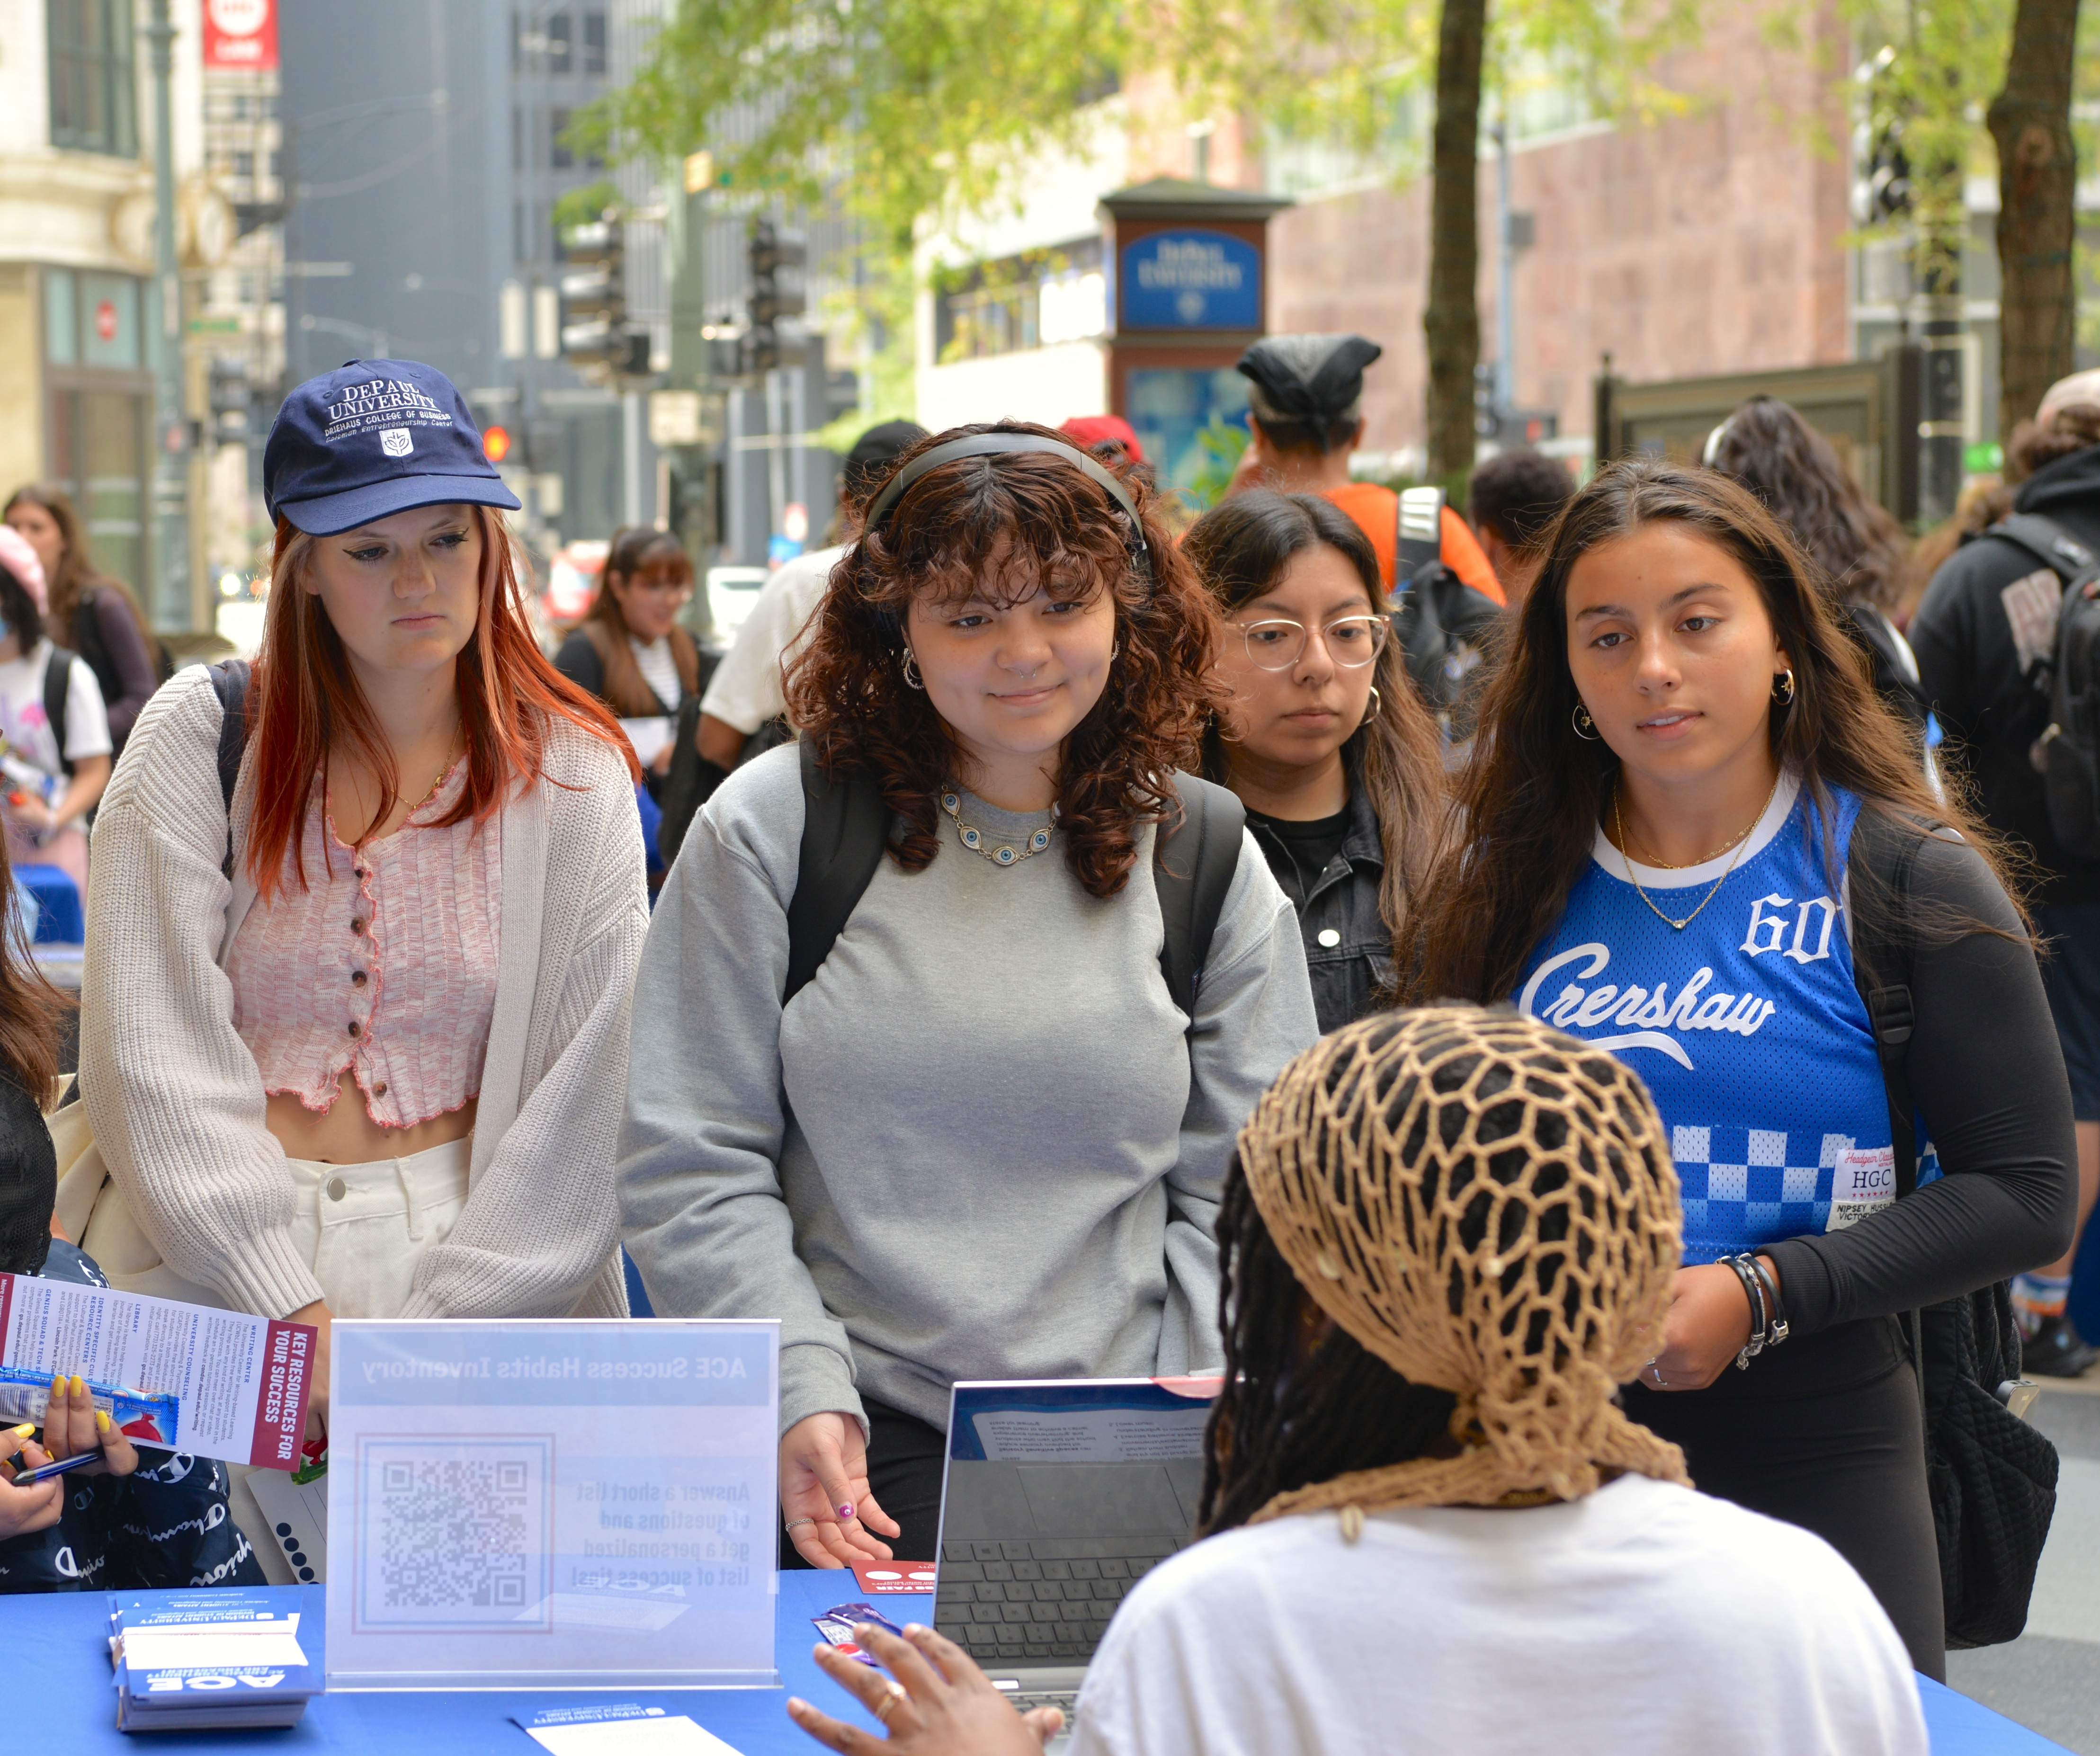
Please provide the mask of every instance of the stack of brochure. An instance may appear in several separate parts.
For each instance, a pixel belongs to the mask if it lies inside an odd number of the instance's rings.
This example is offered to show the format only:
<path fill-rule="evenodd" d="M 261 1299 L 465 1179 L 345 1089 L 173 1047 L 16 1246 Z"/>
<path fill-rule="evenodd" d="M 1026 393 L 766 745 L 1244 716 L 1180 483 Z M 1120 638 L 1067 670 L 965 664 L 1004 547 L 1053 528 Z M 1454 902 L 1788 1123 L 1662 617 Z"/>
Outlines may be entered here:
<path fill-rule="evenodd" d="M 254 1587 L 112 1595 L 110 1641 L 118 1699 L 117 1727 L 126 1732 L 286 1727 L 297 1723 L 310 1698 L 322 1690 L 321 1674 L 298 1640 L 301 1593 L 298 1587 Z"/>

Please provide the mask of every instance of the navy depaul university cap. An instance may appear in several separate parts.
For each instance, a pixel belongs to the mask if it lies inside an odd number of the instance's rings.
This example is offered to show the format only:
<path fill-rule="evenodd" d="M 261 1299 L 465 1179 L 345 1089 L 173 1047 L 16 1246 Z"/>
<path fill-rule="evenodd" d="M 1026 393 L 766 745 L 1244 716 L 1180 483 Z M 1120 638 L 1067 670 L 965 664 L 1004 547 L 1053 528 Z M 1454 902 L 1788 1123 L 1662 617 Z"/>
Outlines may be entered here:
<path fill-rule="evenodd" d="M 280 515 L 309 535 L 329 536 L 406 510 L 461 501 L 514 510 L 521 506 L 485 456 L 479 430 L 459 391 L 443 373 L 418 361 L 356 360 L 301 385 L 288 396 L 271 429 L 262 458 L 266 505 L 272 520 Z"/>

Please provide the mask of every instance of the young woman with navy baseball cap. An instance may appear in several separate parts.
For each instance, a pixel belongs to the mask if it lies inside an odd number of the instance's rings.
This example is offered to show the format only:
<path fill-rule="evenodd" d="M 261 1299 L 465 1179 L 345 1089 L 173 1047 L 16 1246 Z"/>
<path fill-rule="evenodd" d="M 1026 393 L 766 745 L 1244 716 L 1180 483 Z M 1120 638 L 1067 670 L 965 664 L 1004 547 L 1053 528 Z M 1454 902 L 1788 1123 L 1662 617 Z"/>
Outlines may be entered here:
<path fill-rule="evenodd" d="M 525 620 L 515 549 L 497 510 L 518 505 L 488 464 L 465 400 L 441 373 L 413 361 L 355 361 L 299 386 L 282 407 L 264 452 L 265 496 L 277 526 L 265 638 L 242 699 L 236 676 L 185 670 L 142 713 L 104 805 L 95 844 L 94 968 L 83 986 L 82 1066 L 90 1120 L 110 1181 L 95 1202 L 86 1238 L 120 1286 L 320 1324 L 336 1316 L 624 1315 L 611 1170 L 626 1056 L 631 982 L 648 919 L 631 752 L 604 707 L 554 672 Z"/>

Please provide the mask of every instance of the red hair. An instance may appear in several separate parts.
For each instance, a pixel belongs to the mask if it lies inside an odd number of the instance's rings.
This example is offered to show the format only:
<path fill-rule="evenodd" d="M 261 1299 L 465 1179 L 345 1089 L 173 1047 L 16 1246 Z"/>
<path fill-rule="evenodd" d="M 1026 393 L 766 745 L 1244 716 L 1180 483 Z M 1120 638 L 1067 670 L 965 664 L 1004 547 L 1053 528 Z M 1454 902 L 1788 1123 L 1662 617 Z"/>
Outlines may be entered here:
<path fill-rule="evenodd" d="M 258 748 L 255 800 L 246 858 L 249 876 L 266 900 L 282 885 L 288 853 L 302 889 L 307 882 L 298 847 L 315 777 L 338 741 L 358 751 L 379 778 L 382 796 L 374 823 L 382 822 L 399 801 L 394 758 L 321 601 L 301 584 L 316 540 L 280 517 L 276 534 L 266 629 L 245 701 L 249 738 Z M 482 541 L 477 627 L 457 660 L 456 686 L 468 758 L 467 781 L 458 803 L 433 827 L 491 817 L 513 792 L 541 779 L 547 721 L 562 717 L 620 751 L 634 779 L 641 774 L 624 735 L 604 704 L 554 670 L 531 631 L 508 528 L 481 506 L 470 509 Z"/>

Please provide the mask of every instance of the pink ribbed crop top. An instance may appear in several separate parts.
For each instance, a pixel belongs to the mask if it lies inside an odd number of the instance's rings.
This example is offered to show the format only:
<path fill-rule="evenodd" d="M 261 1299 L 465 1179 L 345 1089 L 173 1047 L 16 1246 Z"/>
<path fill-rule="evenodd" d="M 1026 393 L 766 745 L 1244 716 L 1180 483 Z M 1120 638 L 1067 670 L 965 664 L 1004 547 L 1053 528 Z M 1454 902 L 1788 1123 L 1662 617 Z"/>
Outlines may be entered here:
<path fill-rule="evenodd" d="M 340 1094 L 346 1070 L 363 1092 L 369 1117 L 385 1127 L 408 1127 L 457 1109 L 478 1096 L 496 993 L 501 924 L 501 838 L 494 823 L 425 827 L 448 811 L 466 783 L 463 757 L 397 832 L 355 850 L 338 839 L 317 777 L 300 842 L 307 888 L 290 874 L 273 900 L 252 906 L 236 933 L 225 965 L 233 991 L 235 1028 L 255 1057 L 268 1093 L 293 1092 L 310 1111 L 327 1112 Z"/>

